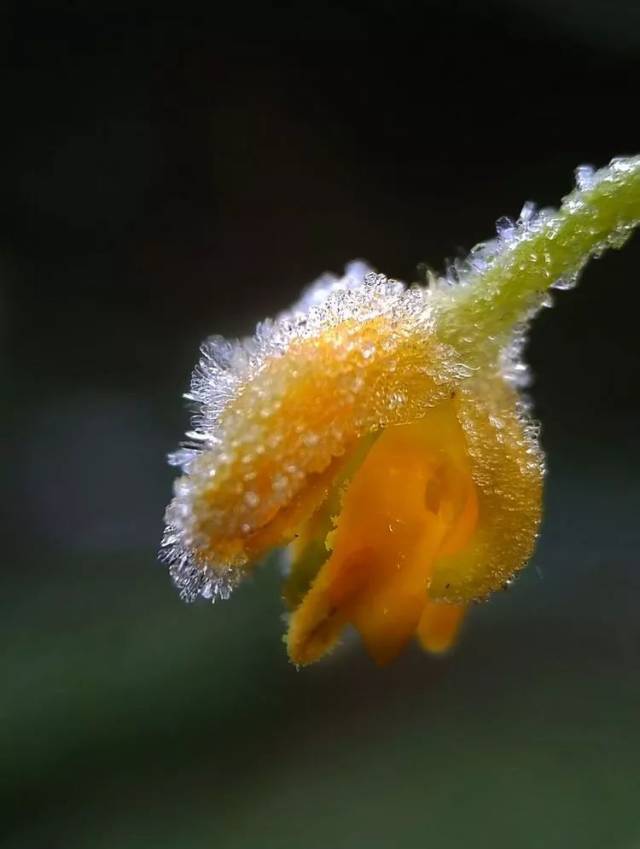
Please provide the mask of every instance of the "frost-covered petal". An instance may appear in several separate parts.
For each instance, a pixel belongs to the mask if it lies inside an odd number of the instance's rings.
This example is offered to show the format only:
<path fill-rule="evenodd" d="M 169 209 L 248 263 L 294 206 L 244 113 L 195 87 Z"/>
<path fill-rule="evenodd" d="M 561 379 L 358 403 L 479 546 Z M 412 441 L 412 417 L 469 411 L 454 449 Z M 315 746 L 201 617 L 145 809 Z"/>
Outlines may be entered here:
<path fill-rule="evenodd" d="M 429 595 L 434 600 L 462 603 L 485 598 L 489 593 L 504 586 L 531 556 L 540 526 L 544 459 L 538 443 L 538 432 L 514 389 L 499 377 L 477 378 L 462 385 L 455 399 L 457 414 L 464 432 L 478 495 L 478 520 L 475 533 L 464 548 L 439 557 L 430 580 Z"/>
<path fill-rule="evenodd" d="M 208 429 L 198 432 L 199 448 L 191 446 L 184 476 L 176 482 L 175 497 L 166 514 L 178 559 L 188 550 L 193 561 L 217 573 L 242 568 L 270 548 L 288 541 L 299 525 L 313 513 L 325 497 L 342 461 L 363 435 L 390 425 L 415 421 L 450 394 L 454 387 L 470 373 L 450 346 L 441 344 L 434 334 L 432 296 L 429 290 L 413 289 L 371 273 L 360 282 L 330 289 L 303 317 L 286 314 L 263 331 L 259 341 L 239 343 L 241 353 L 225 351 L 224 364 L 217 358 L 207 372 L 201 363 L 198 383 L 215 383 L 228 369 L 233 374 L 224 378 L 225 387 L 234 386 L 232 394 L 208 422 Z"/>

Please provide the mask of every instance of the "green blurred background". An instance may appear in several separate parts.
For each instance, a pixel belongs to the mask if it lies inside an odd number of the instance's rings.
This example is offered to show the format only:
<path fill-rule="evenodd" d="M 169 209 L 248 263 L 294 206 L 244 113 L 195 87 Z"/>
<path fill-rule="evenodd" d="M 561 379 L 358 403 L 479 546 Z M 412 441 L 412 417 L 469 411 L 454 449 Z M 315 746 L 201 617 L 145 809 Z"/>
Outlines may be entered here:
<path fill-rule="evenodd" d="M 163 461 L 188 424 L 181 396 L 204 335 L 248 333 L 257 320 L 286 306 L 315 275 L 361 256 L 389 275 L 416 280 L 420 261 L 436 266 L 489 234 L 498 215 L 516 215 L 525 199 L 554 204 L 570 189 L 572 168 L 581 163 L 604 164 L 612 155 L 640 152 L 637 115 L 640 16 L 637 4 L 524 0 L 415 4 L 211 8 L 9 3 L 0 12 L 3 49 L 0 265 L 3 400 L 3 548 L 0 629 L 0 844 L 7 849 L 293 849 L 423 847 L 633 849 L 640 846 L 640 541 L 638 292 L 640 241 L 590 266 L 579 286 L 538 318 L 528 354 L 537 378 L 532 392 L 550 459 L 544 530 L 535 558 L 512 590 L 473 610 L 459 649 L 445 659 L 431 660 L 412 647 L 389 669 L 377 670 L 354 640 L 322 665 L 297 673 L 284 658 L 278 566 L 267 564 L 225 604 L 184 606 L 155 558 L 173 474 Z"/>

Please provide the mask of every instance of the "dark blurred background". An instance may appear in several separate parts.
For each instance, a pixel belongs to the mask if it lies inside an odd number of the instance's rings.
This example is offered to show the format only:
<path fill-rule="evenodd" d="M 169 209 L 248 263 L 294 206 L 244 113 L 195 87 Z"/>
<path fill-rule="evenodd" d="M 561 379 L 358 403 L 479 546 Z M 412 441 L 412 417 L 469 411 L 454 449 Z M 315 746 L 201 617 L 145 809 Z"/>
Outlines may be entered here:
<path fill-rule="evenodd" d="M 573 167 L 640 150 L 638 119 L 640 6 L 599 0 L 458 0 L 422 4 L 378 0 L 365 4 L 191 9 L 185 4 L 134 8 L 103 2 L 2 5 L 0 291 L 3 394 L 3 546 L 0 627 L 0 844 L 8 849 L 297 849 L 405 847 L 539 849 L 640 847 L 640 622 L 638 424 L 640 240 L 590 266 L 576 291 L 562 295 L 536 322 L 528 354 L 537 378 L 532 391 L 550 458 L 544 529 L 535 559 L 511 591 L 474 610 L 459 648 L 445 660 L 431 660 L 412 647 L 389 669 L 377 670 L 357 645 L 300 674 L 284 658 L 278 569 L 268 564 L 226 604 L 184 606 L 155 558 L 173 474 L 164 461 L 188 424 L 182 399 L 201 338 L 211 333 L 245 334 L 257 320 L 286 306 L 314 276 L 361 256 L 389 275 L 415 281 L 421 261 L 437 266 L 491 234 L 497 216 L 516 215 L 526 199 L 554 205 L 571 188 Z"/>

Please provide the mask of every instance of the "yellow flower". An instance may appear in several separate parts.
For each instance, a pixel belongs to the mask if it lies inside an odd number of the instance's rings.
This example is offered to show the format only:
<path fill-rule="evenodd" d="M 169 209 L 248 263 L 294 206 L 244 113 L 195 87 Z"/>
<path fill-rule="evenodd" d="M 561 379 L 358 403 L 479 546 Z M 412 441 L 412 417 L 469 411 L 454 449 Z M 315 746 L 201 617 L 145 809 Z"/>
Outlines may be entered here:
<path fill-rule="evenodd" d="M 326 274 L 289 312 L 259 326 L 254 338 L 231 344 L 217 337 L 207 341 L 188 396 L 200 406 L 188 442 L 171 460 L 184 469 L 169 507 L 163 553 L 184 599 L 225 597 L 262 556 L 274 547 L 288 545 L 290 571 L 283 593 L 291 612 L 287 642 L 290 659 L 301 666 L 319 659 L 337 643 L 346 625 L 355 626 L 376 663 L 387 663 L 415 636 L 427 651 L 444 652 L 455 639 L 466 605 L 505 585 L 530 557 L 540 522 L 543 462 L 535 427 L 519 394 L 527 374 L 521 359 L 525 323 L 543 302 L 548 286 L 573 280 L 588 257 L 624 240 L 640 214 L 640 162 L 622 159 L 596 174 L 581 170 L 581 183 L 558 212 L 535 214 L 527 204 L 517 223 L 502 222 L 497 240 L 477 247 L 464 264 L 450 270 L 450 280 L 431 280 L 429 287 L 408 287 L 370 271 L 363 263 L 352 263 L 341 280 Z"/>

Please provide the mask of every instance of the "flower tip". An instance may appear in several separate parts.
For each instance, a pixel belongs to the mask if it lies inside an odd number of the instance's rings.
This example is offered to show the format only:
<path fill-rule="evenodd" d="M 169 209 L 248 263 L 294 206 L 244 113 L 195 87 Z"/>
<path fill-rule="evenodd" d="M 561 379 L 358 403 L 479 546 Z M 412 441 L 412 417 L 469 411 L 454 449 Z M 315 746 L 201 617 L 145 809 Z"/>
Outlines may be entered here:
<path fill-rule="evenodd" d="M 428 601 L 420 621 L 417 631 L 418 642 L 425 651 L 431 654 L 439 655 L 446 654 L 457 642 L 466 609 L 465 605 L 452 605 L 440 602 Z"/>

